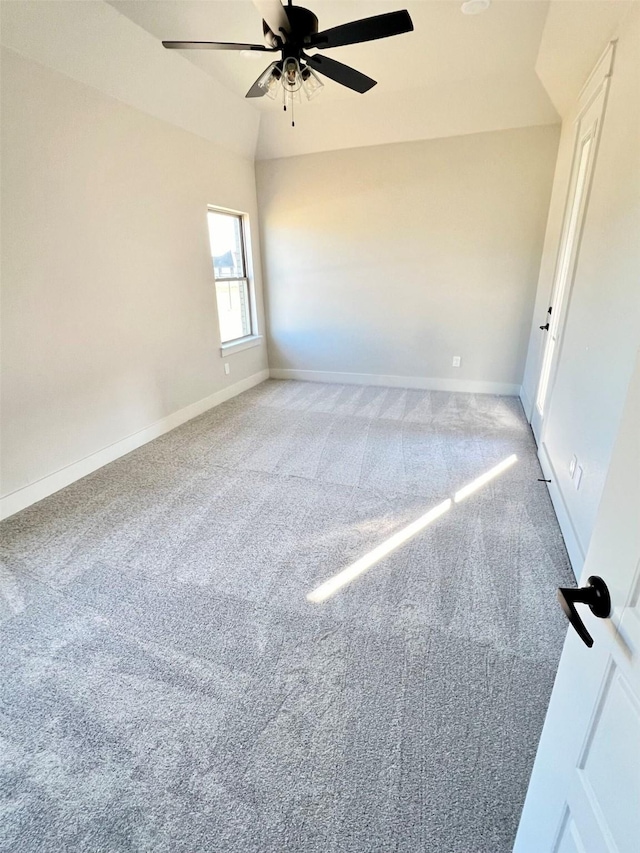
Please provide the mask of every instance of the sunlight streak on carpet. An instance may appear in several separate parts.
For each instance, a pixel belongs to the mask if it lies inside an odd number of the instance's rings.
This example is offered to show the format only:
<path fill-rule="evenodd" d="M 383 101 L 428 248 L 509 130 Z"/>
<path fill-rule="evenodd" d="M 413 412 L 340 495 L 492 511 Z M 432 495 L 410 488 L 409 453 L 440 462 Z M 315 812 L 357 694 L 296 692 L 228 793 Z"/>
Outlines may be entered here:
<path fill-rule="evenodd" d="M 320 585 L 306 596 L 307 600 L 314 603 L 321 603 L 334 595 L 337 591 L 353 581 L 390 553 L 405 543 L 423 530 L 430 524 L 449 510 L 452 505 L 452 501 L 447 499 L 416 520 L 393 535 L 371 551 Z"/>
<path fill-rule="evenodd" d="M 517 462 L 517 455 L 512 454 L 497 465 L 456 492 L 454 496 L 455 503 L 459 503 L 467 497 L 472 494 L 509 468 Z"/>

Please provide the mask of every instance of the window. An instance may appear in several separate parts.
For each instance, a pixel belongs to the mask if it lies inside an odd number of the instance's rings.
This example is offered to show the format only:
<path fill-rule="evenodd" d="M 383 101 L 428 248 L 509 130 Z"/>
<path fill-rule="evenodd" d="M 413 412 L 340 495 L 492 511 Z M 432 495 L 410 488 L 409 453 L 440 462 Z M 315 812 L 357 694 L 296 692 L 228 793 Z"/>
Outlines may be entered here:
<path fill-rule="evenodd" d="M 223 345 L 252 335 L 254 331 L 252 316 L 251 293 L 248 276 L 245 243 L 244 217 L 242 215 L 213 209 L 208 210 L 208 227 L 214 275 L 221 340 Z"/>

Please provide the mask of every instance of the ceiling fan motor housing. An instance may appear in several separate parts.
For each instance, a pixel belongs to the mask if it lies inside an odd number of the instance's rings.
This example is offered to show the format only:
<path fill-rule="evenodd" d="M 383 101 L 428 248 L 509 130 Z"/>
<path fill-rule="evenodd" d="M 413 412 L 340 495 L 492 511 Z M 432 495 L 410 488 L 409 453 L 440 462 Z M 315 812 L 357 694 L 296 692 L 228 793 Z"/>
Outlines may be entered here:
<path fill-rule="evenodd" d="M 290 23 L 290 33 L 286 35 L 286 40 L 289 45 L 303 48 L 305 38 L 318 33 L 318 18 L 314 13 L 306 8 L 290 5 L 284 8 Z M 278 46 L 275 40 L 276 38 L 283 42 L 284 38 L 282 33 L 273 33 L 264 19 L 263 21 L 263 31 L 266 43 L 272 46 Z"/>

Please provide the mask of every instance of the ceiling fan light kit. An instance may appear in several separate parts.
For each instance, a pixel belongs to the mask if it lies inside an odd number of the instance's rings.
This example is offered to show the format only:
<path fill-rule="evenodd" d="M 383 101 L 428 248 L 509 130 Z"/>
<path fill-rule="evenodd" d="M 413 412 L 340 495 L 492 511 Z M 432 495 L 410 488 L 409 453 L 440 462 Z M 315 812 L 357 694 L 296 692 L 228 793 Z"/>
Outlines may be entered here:
<path fill-rule="evenodd" d="M 278 72 L 277 80 L 281 83 L 284 92 L 294 98 L 302 91 L 309 101 L 318 94 L 324 85 L 316 73 L 308 66 L 301 66 L 295 58 L 289 57 L 284 63 L 283 73 Z"/>
<path fill-rule="evenodd" d="M 253 0 L 263 16 L 263 31 L 266 45 L 216 42 L 162 41 L 163 47 L 170 49 L 198 49 L 242 51 L 281 52 L 281 59 L 270 64 L 246 93 L 247 98 L 268 97 L 274 101 L 282 89 L 284 110 L 304 93 L 308 101 L 313 98 L 322 90 L 324 84 L 318 75 L 323 75 L 348 88 L 362 94 L 376 85 L 376 81 L 360 72 L 329 57 L 314 53 L 307 55 L 306 50 L 322 50 L 380 39 L 412 31 L 414 26 L 407 10 L 382 14 L 340 25 L 318 33 L 318 17 L 308 9 L 294 5 L 291 0 L 285 8 L 278 0 Z M 488 2 L 488 0 L 467 0 L 466 6 L 471 2 Z"/>
<path fill-rule="evenodd" d="M 305 94 L 307 100 L 311 100 L 320 92 L 324 85 L 316 73 L 306 65 L 302 67 L 294 57 L 290 57 L 283 62 L 273 62 L 263 73 L 246 96 L 249 97 L 260 97 L 264 95 L 275 101 L 280 91 L 282 92 L 284 109 L 289 105 L 293 111 L 293 101 L 301 101 L 301 91 Z M 296 125 L 292 113 L 292 126 Z"/>

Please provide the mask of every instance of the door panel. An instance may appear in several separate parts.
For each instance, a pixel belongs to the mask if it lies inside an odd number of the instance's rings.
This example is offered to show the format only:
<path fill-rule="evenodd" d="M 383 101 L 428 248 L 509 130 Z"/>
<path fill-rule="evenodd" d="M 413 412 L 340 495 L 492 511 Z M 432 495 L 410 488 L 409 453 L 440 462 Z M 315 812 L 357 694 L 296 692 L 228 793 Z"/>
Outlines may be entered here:
<path fill-rule="evenodd" d="M 586 853 L 585 848 L 580 838 L 577 827 L 569 810 L 566 809 L 562 822 L 560 831 L 557 842 L 554 848 L 554 853 Z"/>
<path fill-rule="evenodd" d="M 640 832 L 640 523 L 640 361 L 636 363 L 580 585 L 584 587 L 590 574 L 604 578 L 612 598 L 611 618 L 597 619 L 585 605 L 578 605 L 579 613 L 594 641 L 592 649 L 585 646 L 571 627 L 568 632 L 514 847 L 514 853 L 552 853 L 576 850 L 582 853 L 638 853 Z"/>
<path fill-rule="evenodd" d="M 560 243 L 555 272 L 549 311 L 547 316 L 548 328 L 541 327 L 541 334 L 546 336 L 532 416 L 531 425 L 539 447 L 544 444 L 544 425 L 552 400 L 554 381 L 574 278 L 579 259 L 580 241 L 587 213 L 590 188 L 596 165 L 598 146 L 602 130 L 615 46 L 611 44 L 584 88 L 581 98 L 582 108 L 576 120 L 575 144 Z"/>
<path fill-rule="evenodd" d="M 555 364 L 555 357 L 560 335 L 561 321 L 564 317 L 568 282 L 571 269 L 577 259 L 577 243 L 579 227 L 584 216 L 584 203 L 588 178 L 593 167 L 593 160 L 590 156 L 593 147 L 594 125 L 580 142 L 577 154 L 577 174 L 569 206 L 568 223 L 561 250 L 555 287 L 548 319 L 548 329 L 535 405 L 537 426 L 542 424 L 548 395 L 552 368 Z"/>
<path fill-rule="evenodd" d="M 640 843 L 640 703 L 634 695 L 632 687 L 613 662 L 606 677 L 604 688 L 593 723 L 587 736 L 587 742 L 578 766 L 577 783 L 575 796 L 587 799 L 584 807 L 593 810 L 603 837 L 613 850 L 631 849 L 633 839 Z M 611 769 L 615 767 L 615 784 L 611 784 Z M 620 790 L 624 791 L 624 796 L 620 797 Z"/>

